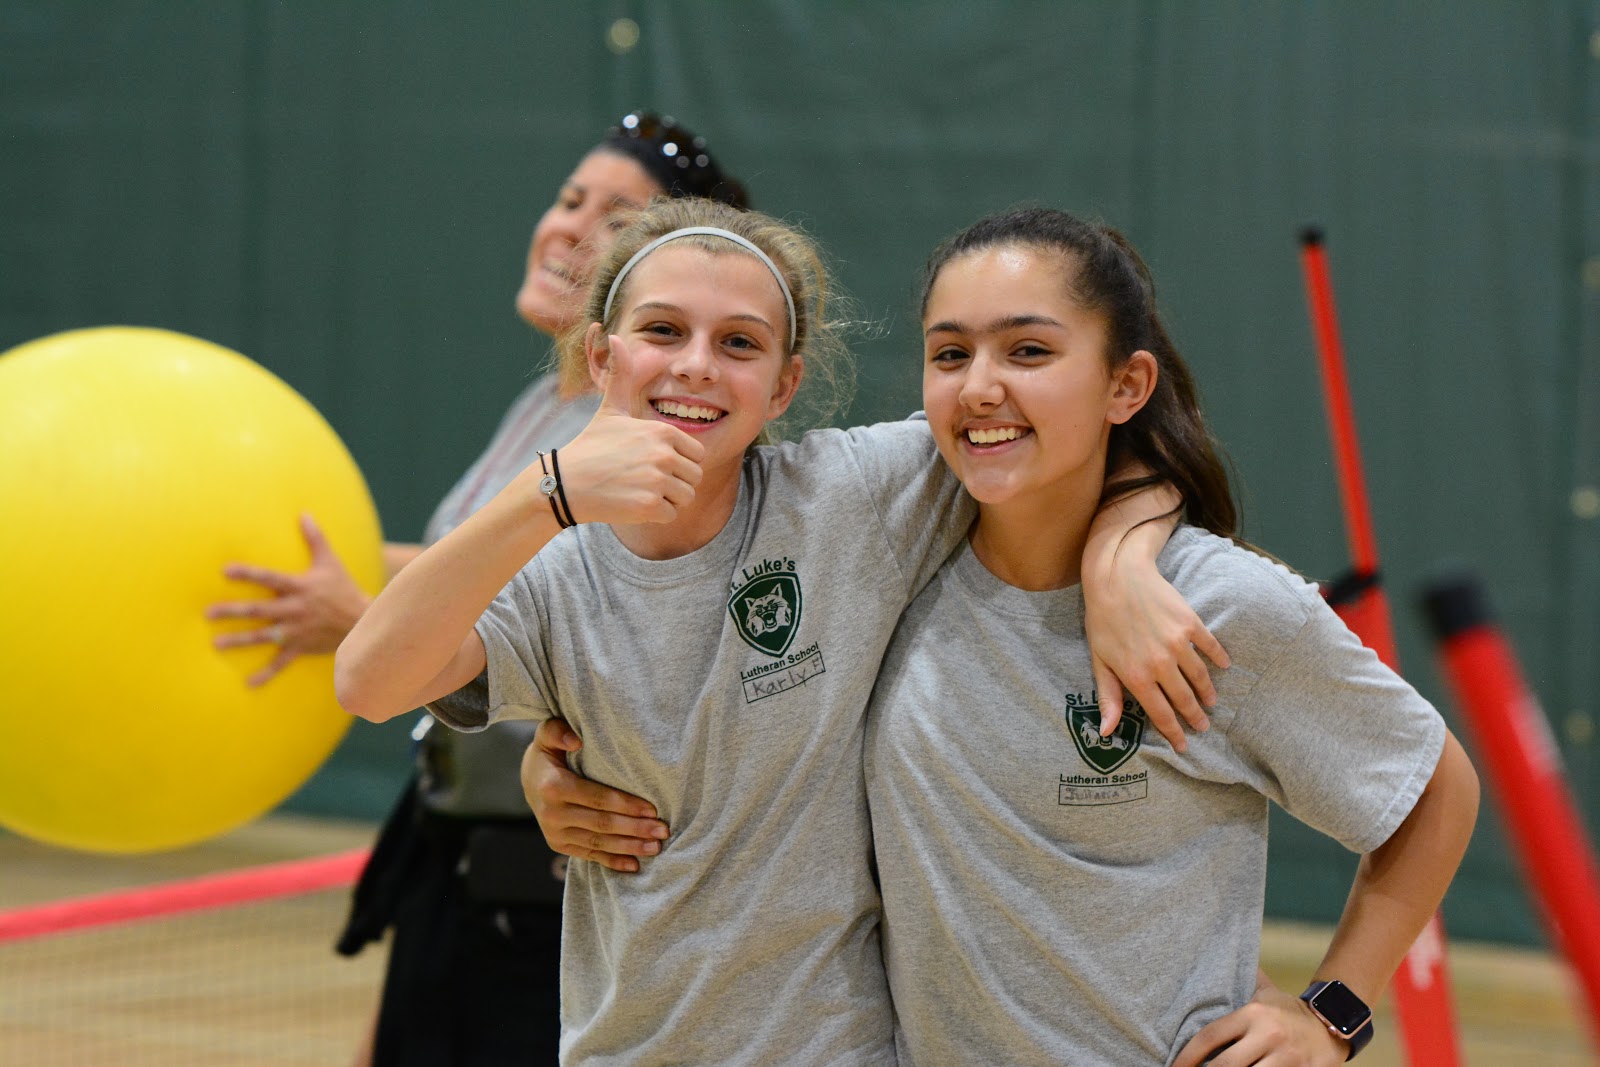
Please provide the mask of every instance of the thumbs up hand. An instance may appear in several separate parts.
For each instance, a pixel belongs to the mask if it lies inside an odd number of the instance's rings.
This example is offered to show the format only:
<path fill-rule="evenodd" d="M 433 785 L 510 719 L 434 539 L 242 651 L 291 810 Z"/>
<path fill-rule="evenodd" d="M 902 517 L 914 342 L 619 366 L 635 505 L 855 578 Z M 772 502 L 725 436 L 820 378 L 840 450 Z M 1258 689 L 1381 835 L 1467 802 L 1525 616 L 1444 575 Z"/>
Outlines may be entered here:
<path fill-rule="evenodd" d="M 600 405 L 594 420 L 618 416 L 636 419 L 647 419 L 649 405 L 644 393 L 645 382 L 635 360 L 621 337 L 608 334 L 606 348 L 608 354 Z"/>
<path fill-rule="evenodd" d="M 703 473 L 704 446 L 683 430 L 652 418 L 645 392 L 646 382 L 620 337 L 608 337 L 609 357 L 600 405 L 588 426 L 568 445 L 560 449 L 561 482 L 574 520 L 581 522 L 601 522 L 618 525 L 671 522 L 693 499 Z M 543 473 L 534 467 L 529 474 L 539 478 Z"/>

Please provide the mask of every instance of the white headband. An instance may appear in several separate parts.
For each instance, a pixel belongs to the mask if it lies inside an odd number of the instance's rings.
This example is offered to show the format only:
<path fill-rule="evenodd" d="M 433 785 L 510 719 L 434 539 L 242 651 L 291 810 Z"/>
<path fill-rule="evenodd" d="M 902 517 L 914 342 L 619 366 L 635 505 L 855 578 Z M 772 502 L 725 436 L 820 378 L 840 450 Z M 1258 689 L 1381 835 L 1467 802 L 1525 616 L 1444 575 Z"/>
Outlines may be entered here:
<path fill-rule="evenodd" d="M 755 244 L 742 236 L 721 228 L 704 226 L 693 226 L 674 230 L 651 241 L 638 250 L 623 266 L 611 284 L 604 306 L 603 317 L 609 319 L 614 298 L 623 280 L 639 261 L 660 246 L 676 239 L 693 235 L 706 235 L 720 237 L 740 245 L 759 259 L 771 272 L 783 294 L 787 309 L 789 330 L 788 345 L 792 353 L 796 341 L 797 323 L 794 303 L 789 287 L 775 263 Z"/>

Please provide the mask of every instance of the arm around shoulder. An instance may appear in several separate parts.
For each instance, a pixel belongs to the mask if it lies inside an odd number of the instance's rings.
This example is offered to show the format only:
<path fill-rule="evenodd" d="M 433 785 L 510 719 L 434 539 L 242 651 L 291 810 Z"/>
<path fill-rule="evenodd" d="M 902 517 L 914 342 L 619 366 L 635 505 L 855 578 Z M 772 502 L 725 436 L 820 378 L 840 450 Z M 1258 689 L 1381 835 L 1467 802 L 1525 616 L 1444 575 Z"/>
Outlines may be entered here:
<path fill-rule="evenodd" d="M 1224 669 L 1229 665 L 1228 655 L 1187 602 L 1157 570 L 1157 559 L 1177 525 L 1182 498 L 1170 484 L 1160 483 L 1104 503 L 1094 518 L 1084 550 L 1082 576 L 1087 633 L 1100 702 L 1103 732 L 1110 733 L 1120 715 L 1124 685 L 1144 708 L 1157 730 L 1180 752 L 1187 747 L 1180 718 L 1201 732 L 1209 725 L 1202 706 L 1216 703 L 1216 693 L 1201 655 Z"/>

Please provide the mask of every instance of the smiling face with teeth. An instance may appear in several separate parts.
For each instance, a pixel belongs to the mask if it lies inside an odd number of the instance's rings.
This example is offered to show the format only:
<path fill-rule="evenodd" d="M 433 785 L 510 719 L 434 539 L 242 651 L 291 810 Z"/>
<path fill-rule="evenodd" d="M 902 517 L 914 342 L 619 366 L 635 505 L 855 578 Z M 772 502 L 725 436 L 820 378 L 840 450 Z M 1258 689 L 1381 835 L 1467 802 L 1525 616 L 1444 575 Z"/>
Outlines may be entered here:
<path fill-rule="evenodd" d="M 619 294 L 621 309 L 615 316 L 616 330 L 624 339 L 639 399 L 635 410 L 697 436 L 707 450 L 702 465 L 707 483 L 715 476 L 736 479 L 745 451 L 770 421 L 786 411 L 801 378 L 801 359 L 786 352 L 789 312 L 769 268 L 734 245 L 712 252 L 685 239 L 654 250 L 629 273 Z M 587 345 L 597 388 L 604 388 L 602 327 L 591 325 Z"/>
<path fill-rule="evenodd" d="M 1066 262 L 1059 253 L 1013 244 L 986 248 L 956 257 L 942 266 L 929 292 L 924 318 L 924 405 L 941 454 L 980 505 L 1019 507 L 1043 513 L 1092 513 L 1103 483 L 1111 427 L 1132 417 L 1148 396 L 1148 387 L 1127 378 L 1147 370 L 1154 381 L 1154 358 L 1139 352 L 1114 373 L 1107 355 L 1108 324 L 1104 315 L 1081 307 L 1071 296 Z"/>
<path fill-rule="evenodd" d="M 524 280 L 515 300 L 519 315 L 531 325 L 552 336 L 577 322 L 581 315 L 587 286 L 596 263 L 616 238 L 614 223 L 621 212 L 645 207 L 653 197 L 665 191 L 636 160 L 612 151 L 597 150 L 588 154 L 563 184 L 554 202 L 540 219 L 531 239 Z"/>

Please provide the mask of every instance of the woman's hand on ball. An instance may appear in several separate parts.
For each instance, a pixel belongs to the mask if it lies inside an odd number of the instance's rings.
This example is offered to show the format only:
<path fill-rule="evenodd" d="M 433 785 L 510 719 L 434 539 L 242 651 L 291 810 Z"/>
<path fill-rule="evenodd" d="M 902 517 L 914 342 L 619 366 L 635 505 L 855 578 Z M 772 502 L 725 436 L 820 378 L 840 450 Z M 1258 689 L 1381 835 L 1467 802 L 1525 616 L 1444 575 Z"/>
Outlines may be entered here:
<path fill-rule="evenodd" d="M 586 430 L 559 451 L 561 480 L 573 517 L 580 522 L 601 522 L 614 524 L 663 523 L 674 521 L 679 509 L 689 504 L 702 477 L 703 445 L 685 431 L 649 417 L 649 408 L 634 363 L 620 337 L 609 337 L 609 363 L 600 405 Z"/>
<path fill-rule="evenodd" d="M 228 579 L 258 584 L 274 593 L 272 598 L 214 603 L 205 611 L 208 619 L 247 619 L 261 622 L 262 626 L 219 635 L 212 642 L 219 649 L 274 643 L 280 645 L 276 657 L 246 680 L 250 686 L 261 686 L 302 655 L 333 653 L 370 602 L 309 515 L 300 518 L 301 531 L 310 552 L 311 562 L 306 571 L 294 574 L 246 564 L 230 564 L 222 571 Z"/>

